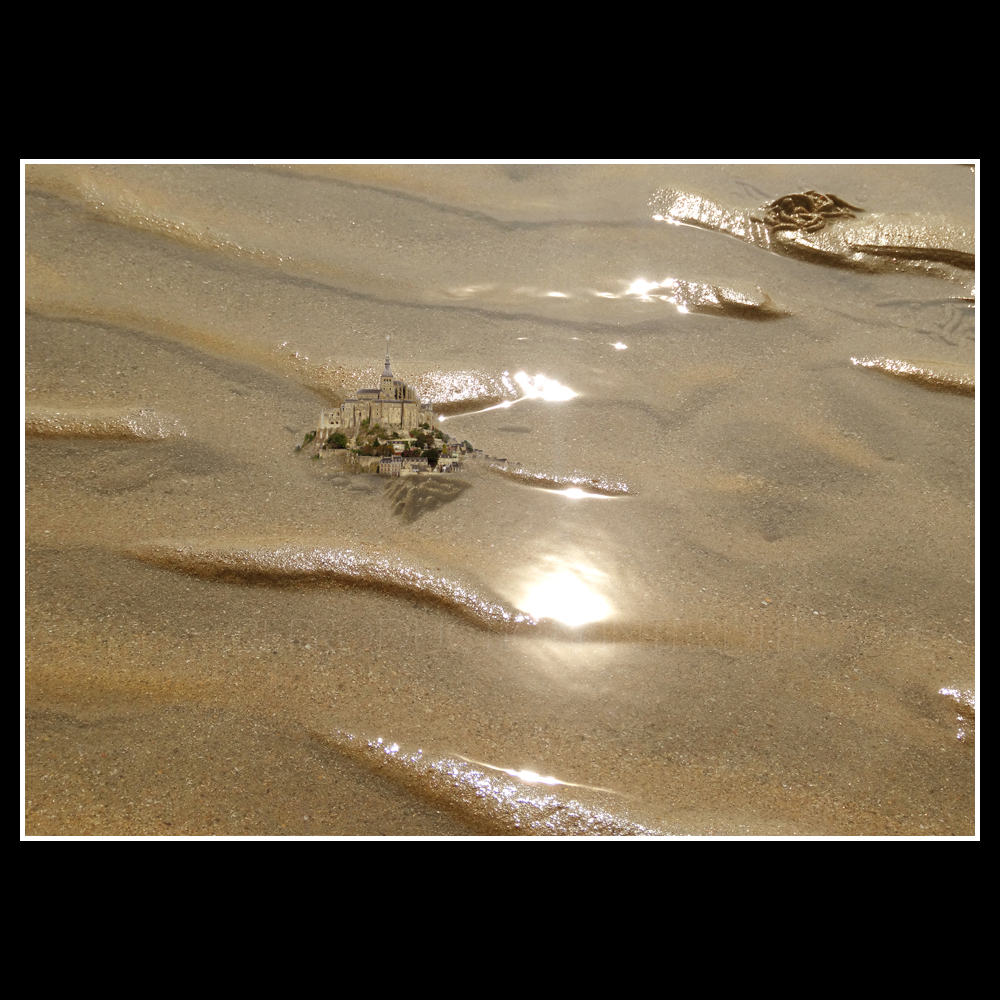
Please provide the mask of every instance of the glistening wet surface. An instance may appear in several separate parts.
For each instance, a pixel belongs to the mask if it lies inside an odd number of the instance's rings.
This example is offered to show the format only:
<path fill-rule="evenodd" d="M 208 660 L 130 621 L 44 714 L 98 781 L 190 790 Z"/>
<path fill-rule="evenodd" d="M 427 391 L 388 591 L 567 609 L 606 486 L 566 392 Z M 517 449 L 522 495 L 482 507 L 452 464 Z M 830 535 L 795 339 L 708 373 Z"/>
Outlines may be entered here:
<path fill-rule="evenodd" d="M 974 522 L 975 337 L 974 174 L 967 166 L 328 166 L 56 166 L 26 167 L 25 473 L 26 831 L 29 835 L 916 835 L 974 834 L 975 679 Z M 439 410 L 441 432 L 482 450 L 457 473 L 394 479 L 358 473 L 343 452 L 301 446 L 323 410 L 378 382 L 388 335 L 394 373 Z"/>

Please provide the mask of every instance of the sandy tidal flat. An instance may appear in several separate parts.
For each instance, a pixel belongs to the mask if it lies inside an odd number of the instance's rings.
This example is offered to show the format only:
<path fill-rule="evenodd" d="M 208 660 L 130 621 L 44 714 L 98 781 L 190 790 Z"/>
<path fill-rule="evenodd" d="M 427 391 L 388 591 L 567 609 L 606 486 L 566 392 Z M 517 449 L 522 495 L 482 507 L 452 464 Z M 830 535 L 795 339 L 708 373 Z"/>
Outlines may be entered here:
<path fill-rule="evenodd" d="M 29 835 L 450 835 L 495 834 L 972 835 L 975 831 L 975 368 L 974 173 L 966 166 L 27 166 L 25 173 L 25 832 Z M 460 487 L 413 490 L 352 472 L 335 452 L 296 451 L 324 408 L 378 382 L 388 335 L 394 373 L 447 414 L 440 429 L 492 457 L 467 464 Z M 796 191 L 832 192 L 859 212 L 770 232 L 764 205 Z"/>

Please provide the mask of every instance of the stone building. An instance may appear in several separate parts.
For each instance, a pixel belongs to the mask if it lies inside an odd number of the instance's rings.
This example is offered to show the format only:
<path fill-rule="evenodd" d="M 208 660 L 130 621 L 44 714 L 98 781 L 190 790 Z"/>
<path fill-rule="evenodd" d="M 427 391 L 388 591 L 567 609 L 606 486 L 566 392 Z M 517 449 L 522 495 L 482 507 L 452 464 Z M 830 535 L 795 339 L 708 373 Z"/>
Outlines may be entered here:
<path fill-rule="evenodd" d="M 387 348 L 384 370 L 377 388 L 358 389 L 355 397 L 345 400 L 338 409 L 323 410 L 320 415 L 317 439 L 324 443 L 331 434 L 340 431 L 349 439 L 355 438 L 363 422 L 368 420 L 368 426 L 381 425 L 388 432 L 396 431 L 402 434 L 426 423 L 435 428 L 437 418 L 430 407 L 424 404 L 417 398 L 414 390 L 403 381 L 394 377 L 390 364 L 387 337 Z"/>

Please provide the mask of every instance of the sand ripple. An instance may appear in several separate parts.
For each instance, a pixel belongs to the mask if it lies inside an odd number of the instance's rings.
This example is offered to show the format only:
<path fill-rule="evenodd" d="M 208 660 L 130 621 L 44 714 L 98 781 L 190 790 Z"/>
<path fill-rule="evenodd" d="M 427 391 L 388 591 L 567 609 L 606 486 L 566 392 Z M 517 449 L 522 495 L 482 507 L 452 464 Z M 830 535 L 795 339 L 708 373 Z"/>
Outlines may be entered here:
<path fill-rule="evenodd" d="M 575 488 L 585 493 L 601 496 L 626 496 L 634 494 L 634 489 L 626 482 L 601 476 L 589 477 L 583 474 L 562 476 L 537 472 L 518 467 L 512 468 L 498 462 L 488 462 L 487 467 L 491 470 L 507 477 L 523 485 L 552 490 L 562 490 Z"/>
<path fill-rule="evenodd" d="M 527 772 L 476 762 L 456 755 L 440 757 L 405 750 L 392 740 L 381 738 L 362 738 L 343 732 L 334 732 L 328 735 L 317 735 L 368 764 L 385 769 L 399 782 L 412 786 L 422 797 L 440 801 L 453 809 L 457 807 L 490 832 L 519 833 L 529 835 L 662 836 L 662 832 L 631 820 L 620 797 L 606 789 L 595 789 Z M 588 794 L 578 796 L 565 794 L 563 788 L 576 788 Z"/>
<path fill-rule="evenodd" d="M 251 546 L 224 548 L 162 544 L 141 547 L 129 553 L 145 562 L 204 578 L 233 582 L 279 585 L 302 582 L 340 582 L 413 596 L 436 603 L 492 630 L 507 630 L 538 625 L 532 616 L 509 607 L 476 587 L 442 576 L 397 557 L 355 549 L 307 548 L 288 546 L 269 548 Z"/>
<path fill-rule="evenodd" d="M 880 357 L 853 357 L 851 362 L 857 366 L 875 369 L 894 377 L 915 382 L 929 389 L 952 392 L 963 395 L 975 396 L 975 372 L 972 366 L 940 361 L 925 361 Z"/>
<path fill-rule="evenodd" d="M 136 412 L 126 412 L 79 410 L 57 410 L 28 412 L 25 417 L 25 436 L 48 437 L 116 439 L 148 441 L 186 436 L 186 431 L 177 420 L 155 411 L 142 409 Z"/>

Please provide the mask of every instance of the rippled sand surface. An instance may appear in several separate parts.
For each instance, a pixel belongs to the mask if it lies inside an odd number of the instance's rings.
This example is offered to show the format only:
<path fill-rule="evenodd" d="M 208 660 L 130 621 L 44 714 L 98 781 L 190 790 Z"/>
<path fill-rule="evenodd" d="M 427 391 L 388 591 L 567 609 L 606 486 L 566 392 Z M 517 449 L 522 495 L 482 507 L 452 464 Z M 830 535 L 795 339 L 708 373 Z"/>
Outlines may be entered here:
<path fill-rule="evenodd" d="M 966 166 L 27 166 L 25 170 L 25 830 L 28 835 L 971 835 L 975 833 L 975 369 L 974 172 Z M 354 475 L 336 455 L 296 451 L 324 408 L 377 381 L 388 335 L 394 372 L 446 415 L 442 430 L 491 456 L 469 465 L 460 484 Z M 832 192 L 859 212 L 803 232 L 766 232 L 762 205 L 802 191 Z"/>

